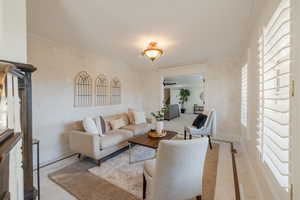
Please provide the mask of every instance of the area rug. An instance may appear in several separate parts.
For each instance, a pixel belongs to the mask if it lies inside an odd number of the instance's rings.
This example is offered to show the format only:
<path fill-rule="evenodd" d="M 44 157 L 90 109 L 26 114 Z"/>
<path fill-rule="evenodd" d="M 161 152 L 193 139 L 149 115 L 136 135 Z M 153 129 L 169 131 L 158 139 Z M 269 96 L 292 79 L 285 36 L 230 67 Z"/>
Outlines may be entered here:
<path fill-rule="evenodd" d="M 62 187 L 67 191 L 80 200 L 115 200 L 119 199 L 126 200 L 133 200 L 141 199 L 142 195 L 142 182 L 143 162 L 139 162 L 134 164 L 128 164 L 128 151 L 126 151 L 113 158 L 106 161 L 99 167 L 92 163 L 86 160 L 80 161 L 49 175 L 50 179 Z M 203 200 L 213 200 L 214 196 L 216 181 L 219 149 L 219 145 L 215 144 L 213 150 L 209 150 L 207 156 L 204 172 L 203 195 Z M 154 151 L 148 148 L 138 146 L 134 146 L 132 153 L 133 160 L 138 160 L 152 157 L 154 155 Z"/>
<path fill-rule="evenodd" d="M 135 196 L 103 179 L 96 176 L 87 171 L 88 169 L 97 166 L 90 161 L 85 160 L 81 161 L 78 161 L 64 168 L 53 173 L 49 174 L 49 178 L 79 200 L 138 200 Z"/>

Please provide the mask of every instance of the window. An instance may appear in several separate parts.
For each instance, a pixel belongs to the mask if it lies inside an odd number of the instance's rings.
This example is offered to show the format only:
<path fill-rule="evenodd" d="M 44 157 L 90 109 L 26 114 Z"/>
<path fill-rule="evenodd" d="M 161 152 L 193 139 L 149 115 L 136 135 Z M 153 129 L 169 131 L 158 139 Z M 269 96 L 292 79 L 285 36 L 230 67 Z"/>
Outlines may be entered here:
<path fill-rule="evenodd" d="M 115 78 L 111 80 L 111 104 L 114 105 L 121 104 L 121 83 L 118 78 Z"/>
<path fill-rule="evenodd" d="M 282 0 L 268 24 L 263 31 L 263 33 L 259 40 L 259 49 L 260 67 L 259 71 L 260 81 L 259 92 L 258 129 L 258 144 L 257 146 L 262 160 L 271 171 L 278 183 L 284 188 L 288 189 L 289 183 L 290 164 L 289 160 L 290 116 L 290 44 L 290 4 L 289 0 Z"/>
<path fill-rule="evenodd" d="M 88 73 L 84 71 L 81 72 L 76 75 L 75 80 L 75 86 L 74 105 L 75 107 L 86 106 L 91 106 L 92 104 L 92 79 Z"/>
<path fill-rule="evenodd" d="M 243 66 L 241 72 L 241 124 L 246 127 L 247 127 L 247 108 L 248 88 L 248 66 L 247 64 Z"/>
<path fill-rule="evenodd" d="M 103 75 L 100 75 L 96 78 L 95 83 L 95 104 L 96 106 L 100 106 L 109 104 L 109 93 L 108 95 L 109 89 L 108 85 L 109 86 L 107 78 Z"/>

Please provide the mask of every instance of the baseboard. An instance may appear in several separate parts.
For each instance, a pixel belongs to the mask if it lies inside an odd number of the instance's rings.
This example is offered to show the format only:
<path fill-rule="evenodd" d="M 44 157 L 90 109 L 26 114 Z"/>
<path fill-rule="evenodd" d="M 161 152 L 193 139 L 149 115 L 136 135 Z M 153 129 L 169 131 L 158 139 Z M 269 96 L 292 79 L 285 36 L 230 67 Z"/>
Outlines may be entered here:
<path fill-rule="evenodd" d="M 44 167 L 55 163 L 68 158 L 73 156 L 77 154 L 75 153 L 70 151 L 70 152 L 63 153 L 63 154 L 53 159 L 43 162 L 40 163 L 40 167 Z M 38 169 L 37 168 L 37 164 L 34 165 L 34 170 Z"/>
<path fill-rule="evenodd" d="M 260 200 L 263 200 L 263 194 L 260 187 L 259 188 L 259 184 L 257 180 L 258 180 L 253 166 L 251 162 L 250 161 L 249 155 L 248 153 L 244 139 L 241 138 L 240 140 L 240 144 L 241 148 L 244 153 L 244 157 L 246 162 L 249 167 L 250 172 L 251 176 L 252 177 L 253 177 L 254 184 L 256 188 L 257 192 L 258 190 L 258 195 Z M 243 192 L 243 187 L 242 190 Z"/>

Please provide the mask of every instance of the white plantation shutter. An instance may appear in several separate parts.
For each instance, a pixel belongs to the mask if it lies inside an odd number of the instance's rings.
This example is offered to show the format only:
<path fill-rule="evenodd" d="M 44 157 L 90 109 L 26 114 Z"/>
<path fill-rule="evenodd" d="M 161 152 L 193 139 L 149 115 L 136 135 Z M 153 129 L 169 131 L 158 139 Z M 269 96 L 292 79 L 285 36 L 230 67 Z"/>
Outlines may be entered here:
<path fill-rule="evenodd" d="M 258 144 L 257 146 L 264 162 L 271 171 L 278 182 L 282 187 L 287 188 L 289 184 L 289 158 L 290 118 L 290 36 L 290 0 L 282 0 L 265 29 L 259 41 L 260 75 L 259 94 L 258 127 Z"/>
<path fill-rule="evenodd" d="M 247 64 L 243 66 L 241 72 L 241 124 L 245 127 L 247 127 L 247 110 L 248 88 L 248 66 Z"/>

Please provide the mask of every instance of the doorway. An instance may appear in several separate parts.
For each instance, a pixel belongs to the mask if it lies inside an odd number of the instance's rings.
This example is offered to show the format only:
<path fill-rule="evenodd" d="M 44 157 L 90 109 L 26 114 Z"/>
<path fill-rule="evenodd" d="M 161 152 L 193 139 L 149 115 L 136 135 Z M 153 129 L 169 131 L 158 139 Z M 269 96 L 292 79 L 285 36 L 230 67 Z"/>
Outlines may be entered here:
<path fill-rule="evenodd" d="M 184 75 L 167 77 L 163 77 L 163 104 L 167 106 L 172 105 L 178 105 L 179 109 L 182 114 L 198 114 L 204 111 L 205 101 L 205 79 L 203 75 L 199 74 L 195 74 L 191 75 Z"/>

